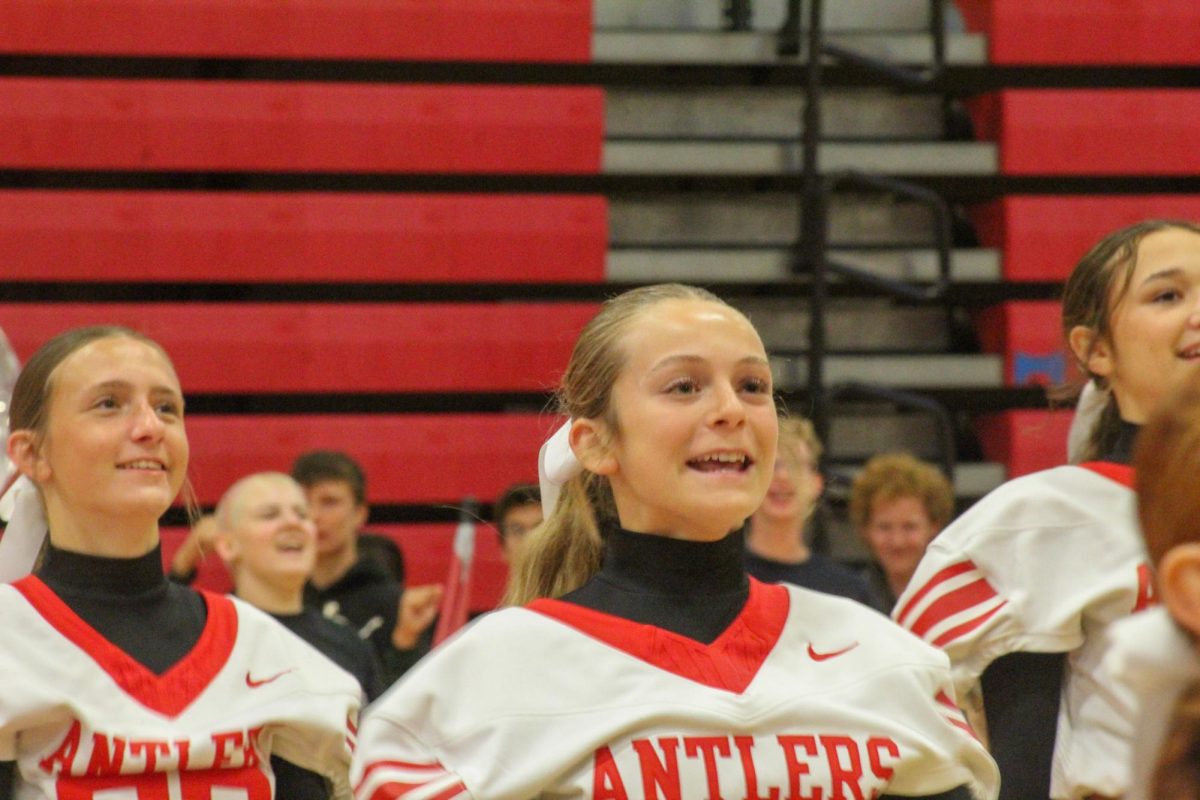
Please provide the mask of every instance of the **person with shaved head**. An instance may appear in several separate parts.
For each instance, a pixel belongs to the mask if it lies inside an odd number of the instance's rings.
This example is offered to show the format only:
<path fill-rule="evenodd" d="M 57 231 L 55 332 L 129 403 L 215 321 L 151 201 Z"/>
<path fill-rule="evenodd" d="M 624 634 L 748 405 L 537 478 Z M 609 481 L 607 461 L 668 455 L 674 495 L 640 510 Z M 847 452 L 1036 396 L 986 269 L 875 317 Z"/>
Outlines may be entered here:
<path fill-rule="evenodd" d="M 217 530 L 215 548 L 230 572 L 237 596 L 264 611 L 358 679 L 369 700 L 381 693 L 379 670 L 373 651 L 352 629 L 324 617 L 303 605 L 303 588 L 314 567 L 316 556 L 316 533 L 302 488 L 288 475 L 276 472 L 262 472 L 242 478 L 227 490 L 216 508 Z"/>

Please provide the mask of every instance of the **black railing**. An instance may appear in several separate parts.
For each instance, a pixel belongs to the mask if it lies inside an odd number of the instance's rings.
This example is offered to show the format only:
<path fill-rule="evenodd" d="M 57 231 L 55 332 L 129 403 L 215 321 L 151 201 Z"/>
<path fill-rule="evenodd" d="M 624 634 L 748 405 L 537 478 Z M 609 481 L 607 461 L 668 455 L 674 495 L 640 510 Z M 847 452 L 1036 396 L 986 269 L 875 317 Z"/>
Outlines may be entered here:
<path fill-rule="evenodd" d="M 800 236 L 792 266 L 794 274 L 810 276 L 810 320 L 807 379 L 812 420 L 819 436 L 827 440 L 830 431 L 829 418 L 830 396 L 825 392 L 826 324 L 830 272 L 844 279 L 872 286 L 901 299 L 921 302 L 945 300 L 951 277 L 952 213 L 944 199 L 923 186 L 885 176 L 846 171 L 823 176 L 818 158 L 822 127 L 822 69 L 826 59 L 848 62 L 873 72 L 885 80 L 906 87 L 932 87 L 944 71 L 946 39 L 942 0 L 930 0 L 930 22 L 933 46 L 932 61 L 928 68 L 912 68 L 825 42 L 822 0 L 808 0 L 808 26 L 802 24 L 802 0 L 789 0 L 787 18 L 779 34 L 778 51 L 784 55 L 799 55 L 802 37 L 806 44 L 807 59 L 802 128 L 802 161 L 804 173 L 802 184 Z M 892 279 L 828 257 L 828 209 L 831 192 L 846 184 L 909 198 L 929 208 L 934 218 L 938 273 L 933 285 Z M 948 110 L 943 101 L 943 125 Z M 948 322 L 952 311 L 948 306 L 946 312 Z"/>

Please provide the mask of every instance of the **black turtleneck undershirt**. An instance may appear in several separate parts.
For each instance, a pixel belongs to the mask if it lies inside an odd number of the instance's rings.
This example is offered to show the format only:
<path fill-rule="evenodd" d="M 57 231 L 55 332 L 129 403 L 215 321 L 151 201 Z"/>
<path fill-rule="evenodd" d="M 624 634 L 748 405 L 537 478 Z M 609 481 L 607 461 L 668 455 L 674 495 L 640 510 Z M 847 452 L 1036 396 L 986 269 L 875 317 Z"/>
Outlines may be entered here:
<path fill-rule="evenodd" d="M 105 638 L 155 674 L 163 674 L 192 650 L 203 632 L 207 617 L 207 607 L 201 595 L 192 589 L 167 580 L 163 571 L 160 547 L 136 558 L 108 558 L 66 551 L 49 544 L 42 564 L 36 574 L 71 610 Z M 301 798 L 314 797 L 311 778 L 297 768 L 280 768 L 281 760 L 271 756 L 277 771 L 276 797 Z M 11 800 L 15 795 L 15 763 L 0 761 L 0 800 Z"/>
<path fill-rule="evenodd" d="M 583 586 L 563 596 L 562 600 L 642 624 L 649 624 L 709 644 L 729 626 L 742 610 L 749 596 L 749 581 L 741 562 L 744 543 L 740 529 L 715 542 L 699 542 L 631 532 L 618 528 L 607 531 L 605 554 L 601 569 Z"/>
<path fill-rule="evenodd" d="M 1039 800 L 1049 797 L 1051 769 L 1067 655 L 1063 653 L 1039 653 L 1019 652 L 1005 655 L 993 661 L 982 673 L 981 682 L 991 752 L 999 767 L 1002 778 L 999 800 Z M 1140 426 L 1122 421 L 1119 428 L 1108 442 L 1098 461 L 1130 465 Z"/>
<path fill-rule="evenodd" d="M 749 598 L 749 579 L 743 567 L 744 537 L 741 528 L 714 542 L 699 542 L 627 531 L 614 526 L 606 531 L 604 559 L 600 570 L 581 587 L 562 596 L 561 600 L 638 623 L 651 625 L 710 645 L 736 619 Z M 970 791 L 964 786 L 941 794 L 925 796 L 922 800 L 970 800 Z M 879 800 L 901 800 L 891 795 L 883 795 Z"/>
<path fill-rule="evenodd" d="M 161 675 L 191 651 L 203 632 L 207 614 L 205 603 L 197 592 L 165 579 L 159 547 L 138 558 L 106 558 L 62 550 L 50 545 L 37 575 L 71 610 L 112 643 L 155 674 Z"/>

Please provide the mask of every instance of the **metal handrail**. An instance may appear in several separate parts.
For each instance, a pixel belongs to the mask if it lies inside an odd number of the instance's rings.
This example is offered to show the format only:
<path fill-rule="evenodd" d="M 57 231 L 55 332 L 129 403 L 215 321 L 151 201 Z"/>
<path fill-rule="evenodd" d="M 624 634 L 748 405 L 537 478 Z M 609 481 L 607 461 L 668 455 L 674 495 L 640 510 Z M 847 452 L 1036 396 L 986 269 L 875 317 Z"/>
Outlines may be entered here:
<path fill-rule="evenodd" d="M 944 11 L 940 0 L 930 0 L 934 52 L 932 68 L 922 74 L 877 58 L 824 43 L 822 0 L 809 0 L 809 21 L 806 31 L 801 27 L 801 0 L 789 0 L 787 21 L 780 32 L 779 49 L 782 54 L 793 46 L 798 53 L 801 33 L 808 35 L 802 147 L 803 174 L 800 241 L 792 271 L 811 273 L 808 378 L 812 421 L 819 437 L 829 438 L 829 402 L 824 391 L 826 344 L 826 313 L 829 271 L 883 289 L 898 297 L 921 301 L 945 298 L 949 284 L 952 218 L 946 201 L 924 187 L 887 177 L 850 171 L 822 176 L 818 164 L 820 135 L 823 56 L 827 55 L 872 69 L 884 77 L 910 85 L 929 85 L 940 76 L 945 64 Z M 827 210 L 832 189 L 846 182 L 907 196 L 931 208 L 936 221 L 938 278 L 933 287 L 922 287 L 876 275 L 828 257 Z"/>
<path fill-rule="evenodd" d="M 957 461 L 953 419 L 945 406 L 932 398 L 921 394 L 872 384 L 851 382 L 837 385 L 829 390 L 830 400 L 842 400 L 859 398 L 887 401 L 903 409 L 923 412 L 934 418 L 938 431 L 939 457 L 938 461 L 946 477 L 953 483 Z"/>
<path fill-rule="evenodd" d="M 824 253 L 827 270 L 859 282 L 880 288 L 898 297 L 919 301 L 943 300 L 948 293 L 951 281 L 951 259 L 953 243 L 953 216 L 949 205 L 941 195 L 923 186 L 884 175 L 874 175 L 851 170 L 833 173 L 822 180 L 823 206 L 828 206 L 828 198 L 838 186 L 849 184 L 884 191 L 908 198 L 930 209 L 935 223 L 935 248 L 937 263 L 937 278 L 931 286 L 900 280 L 894 280 L 830 258 Z"/>

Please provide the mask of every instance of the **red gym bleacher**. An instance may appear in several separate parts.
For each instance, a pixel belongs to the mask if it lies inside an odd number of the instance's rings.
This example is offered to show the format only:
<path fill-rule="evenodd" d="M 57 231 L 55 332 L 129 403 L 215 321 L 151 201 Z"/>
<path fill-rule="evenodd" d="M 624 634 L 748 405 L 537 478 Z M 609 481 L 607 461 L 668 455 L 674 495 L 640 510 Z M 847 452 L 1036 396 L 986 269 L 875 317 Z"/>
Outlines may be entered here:
<path fill-rule="evenodd" d="M 188 419 L 194 484 L 204 505 L 211 505 L 234 479 L 257 469 L 287 470 L 297 453 L 319 447 L 346 450 L 367 468 L 371 503 L 384 513 L 371 527 L 397 537 L 406 551 L 412 580 L 442 580 L 448 565 L 455 507 L 469 495 L 487 507 L 507 485 L 535 478 L 537 449 L 555 420 L 529 411 L 555 385 L 575 337 L 596 304 L 536 296 L 532 300 L 504 297 L 544 286 L 602 283 L 607 239 L 607 200 L 597 194 L 513 190 L 490 179 L 599 174 L 603 131 L 603 93 L 594 86 L 453 81 L 454 64 L 579 63 L 591 59 L 592 7 L 590 0 L 531 0 L 517 4 L 480 0 L 298 0 L 284 4 L 254 0 L 70 0 L 13 0 L 0 8 L 0 56 L 34 67 L 0 79 L 0 172 L 22 175 L 0 189 L 0 247 L 5 255 L 5 283 L 51 288 L 52 303 L 30 288 L 21 302 L 0 302 L 0 323 L 21 358 L 62 328 L 97 322 L 127 323 L 162 341 L 176 363 L 186 393 L 225 400 L 223 407 L 240 408 L 236 398 L 292 397 L 288 412 L 335 407 L 343 396 L 419 396 L 414 413 L 192 413 Z M 481 526 L 475 610 L 494 606 L 506 574 L 487 528 Z M 430 303 L 431 287 L 453 285 L 467 292 L 481 284 L 495 287 L 488 299 Z M 469 397 L 526 396 L 520 411 L 442 412 L 472 406 Z M 40 63 L 68 58 L 110 60 L 75 74 L 40 73 Z M 351 70 L 380 64 L 390 77 L 353 81 L 335 74 L 338 65 Z M 436 82 L 404 78 L 418 61 L 447 66 Z M 256 176 L 287 175 L 287 190 L 250 190 Z M 241 66 L 291 69 L 287 79 L 253 79 Z M 270 302 L 273 285 L 292 289 L 289 302 Z M 430 178 L 453 179 L 453 190 L 429 190 Z M 340 175 L 335 192 L 314 178 Z M 385 190 L 361 177 L 388 176 Z M 167 550 L 177 544 L 178 531 L 167 531 Z M 109 75 L 107 63 L 134 64 Z M 129 302 L 112 303 L 111 286 Z M 213 286 L 230 301 L 213 302 Z"/>
<path fill-rule="evenodd" d="M 0 51 L 12 53 L 145 56 L 269 57 L 303 59 L 368 59 L 446 61 L 586 62 L 591 52 L 592 8 L 586 0 L 522 0 L 518 3 L 483 0 L 307 0 L 174 0 L 167 4 L 152 0 L 5 0 L 4 25 L 0 26 Z"/>
<path fill-rule="evenodd" d="M 603 94 L 592 87 L 420 85 L 328 83 L 0 78 L 0 162 L 4 167 L 74 170 L 166 170 L 286 172 L 490 174 L 594 173 L 599 171 L 603 122 Z"/>
<path fill-rule="evenodd" d="M 1200 26 L 1200 6 L 1192 0 L 1155 0 L 1151 3 L 1122 0 L 1071 0 L 1067 2 L 1038 2 L 1034 0 L 955 0 L 969 28 L 987 34 L 989 62 L 996 65 L 1083 65 L 1087 66 L 1165 64 L 1190 65 L 1196 62 L 1196 33 Z"/>
<path fill-rule="evenodd" d="M 554 388 L 579 332 L 597 308 L 589 303 L 306 303 L 261 303 L 47 304 L 0 304 L 0 323 L 22 361 L 54 333 L 72 327 L 99 323 L 128 325 L 153 337 L 170 353 L 185 391 L 195 393 L 339 393 L 351 386 L 356 393 L 549 391 Z"/>
<path fill-rule="evenodd" d="M 607 236 L 607 210 L 604 198 L 586 195 L 291 193 L 0 190 L 0 244 L 8 280 L 30 281 L 195 282 L 274 283 L 309 282 L 582 283 L 603 281 Z"/>

